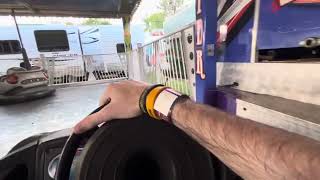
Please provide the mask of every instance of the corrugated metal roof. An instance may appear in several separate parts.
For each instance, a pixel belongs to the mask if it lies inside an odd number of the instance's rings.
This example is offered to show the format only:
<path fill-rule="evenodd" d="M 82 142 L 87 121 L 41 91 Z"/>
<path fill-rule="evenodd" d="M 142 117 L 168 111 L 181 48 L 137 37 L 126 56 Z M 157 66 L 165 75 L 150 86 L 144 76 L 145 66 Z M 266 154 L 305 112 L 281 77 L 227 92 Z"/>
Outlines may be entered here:
<path fill-rule="evenodd" d="M 114 18 L 127 16 L 133 14 L 139 4 L 141 0 L 0 0 L 0 14 L 5 15 L 10 14 L 12 9 L 16 10 L 15 11 L 16 15 L 20 15 L 25 16 L 25 15 L 40 16 L 62 16 L 85 17 L 92 17 L 99 18 L 97 17 L 110 18 Z"/>

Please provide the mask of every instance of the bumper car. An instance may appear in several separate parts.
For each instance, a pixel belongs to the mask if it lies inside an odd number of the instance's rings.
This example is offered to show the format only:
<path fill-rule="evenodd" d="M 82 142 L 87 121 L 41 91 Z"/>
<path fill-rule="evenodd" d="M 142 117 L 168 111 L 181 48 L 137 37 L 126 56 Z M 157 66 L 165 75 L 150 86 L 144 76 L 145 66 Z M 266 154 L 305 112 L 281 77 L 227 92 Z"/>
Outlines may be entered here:
<path fill-rule="evenodd" d="M 54 94 L 55 89 L 49 87 L 48 84 L 49 83 L 47 73 L 39 67 L 34 66 L 28 69 L 21 67 L 15 67 L 8 69 L 6 75 L 0 77 L 0 105 L 5 105 L 10 104 L 21 103 L 27 101 L 43 98 Z"/>
<path fill-rule="evenodd" d="M 103 180 L 107 179 L 114 180 L 238 180 L 240 178 L 213 156 L 209 152 L 178 128 L 168 123 L 152 119 L 146 116 L 142 116 L 127 120 L 113 120 L 82 135 L 70 135 L 72 131 L 68 129 L 51 133 L 47 133 L 31 137 L 19 143 L 11 150 L 7 156 L 0 160 L 0 180 L 69 180 Z"/>

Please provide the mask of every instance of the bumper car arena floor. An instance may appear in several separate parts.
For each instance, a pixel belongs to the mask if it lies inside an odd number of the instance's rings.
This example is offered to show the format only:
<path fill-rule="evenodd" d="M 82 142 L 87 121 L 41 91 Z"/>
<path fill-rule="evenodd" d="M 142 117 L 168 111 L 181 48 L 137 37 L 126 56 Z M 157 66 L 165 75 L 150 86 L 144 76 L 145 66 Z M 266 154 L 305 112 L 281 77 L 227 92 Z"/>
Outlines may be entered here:
<path fill-rule="evenodd" d="M 14 104 L 23 103 L 30 101 L 33 101 L 38 99 L 42 99 L 54 95 L 55 91 L 55 89 L 51 87 L 46 86 L 42 86 L 40 87 L 32 88 L 24 90 L 22 90 L 18 93 L 14 95 L 0 95 L 0 105 L 10 105 Z"/>
<path fill-rule="evenodd" d="M 14 105 L 0 106 L 0 121 L 1 125 L 0 138 L 0 159 L 16 144 L 20 141 L 30 136 L 40 133 L 53 131 L 61 129 L 70 128 L 93 110 L 98 107 L 98 100 L 100 96 L 106 88 L 106 84 L 102 84 L 98 85 L 85 86 L 77 87 L 73 87 L 58 89 L 53 96 L 42 99 Z"/>

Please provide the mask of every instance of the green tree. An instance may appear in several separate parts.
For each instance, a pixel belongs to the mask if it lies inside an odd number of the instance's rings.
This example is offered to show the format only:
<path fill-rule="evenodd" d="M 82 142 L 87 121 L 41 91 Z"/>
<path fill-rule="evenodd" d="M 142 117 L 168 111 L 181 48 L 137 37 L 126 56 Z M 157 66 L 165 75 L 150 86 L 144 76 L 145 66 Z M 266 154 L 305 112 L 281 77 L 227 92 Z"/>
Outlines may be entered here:
<path fill-rule="evenodd" d="M 66 22 L 65 25 L 70 26 L 74 25 L 74 23 L 70 22 Z"/>
<path fill-rule="evenodd" d="M 159 12 L 152 14 L 146 18 L 144 20 L 146 27 L 146 29 L 145 30 L 150 32 L 151 31 L 155 29 L 162 29 L 163 27 L 164 22 L 165 18 L 165 14 L 162 12 Z"/>
<path fill-rule="evenodd" d="M 160 9 L 164 12 L 166 16 L 175 14 L 179 8 L 183 5 L 184 1 L 185 0 L 161 0 L 159 6 Z"/>
<path fill-rule="evenodd" d="M 110 25 L 112 24 L 108 21 L 104 19 L 90 18 L 86 20 L 81 24 L 84 25 Z"/>

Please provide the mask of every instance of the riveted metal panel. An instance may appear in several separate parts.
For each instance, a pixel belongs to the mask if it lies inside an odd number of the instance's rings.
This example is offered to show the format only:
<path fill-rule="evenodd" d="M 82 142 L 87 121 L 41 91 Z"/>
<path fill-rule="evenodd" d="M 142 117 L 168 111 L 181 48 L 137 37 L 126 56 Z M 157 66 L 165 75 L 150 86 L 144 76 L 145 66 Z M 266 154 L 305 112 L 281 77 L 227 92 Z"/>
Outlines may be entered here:
<path fill-rule="evenodd" d="M 305 120 L 285 114 L 277 111 L 262 107 L 263 106 L 258 106 L 254 104 L 243 101 L 238 99 L 237 102 L 237 108 L 236 112 L 238 116 L 252 120 L 264 124 L 282 129 L 305 136 L 312 138 L 316 140 L 320 141 L 320 124 L 318 124 Z"/>
<path fill-rule="evenodd" d="M 189 83 L 191 92 L 190 94 L 195 100 L 196 94 L 196 87 L 195 89 L 196 84 L 195 79 L 195 57 L 196 59 L 194 48 L 194 43 L 195 39 L 194 34 L 194 26 L 191 27 L 183 31 L 183 40 L 184 50 L 183 48 L 184 54 L 185 64 Z"/>
<path fill-rule="evenodd" d="M 285 98 L 313 104 L 320 105 L 320 75 L 319 71 L 320 67 L 320 63 L 309 64 L 291 63 L 217 63 L 217 85 L 227 85 L 236 82 L 240 85 L 236 88 L 241 90 L 259 94 L 266 94 Z"/>

